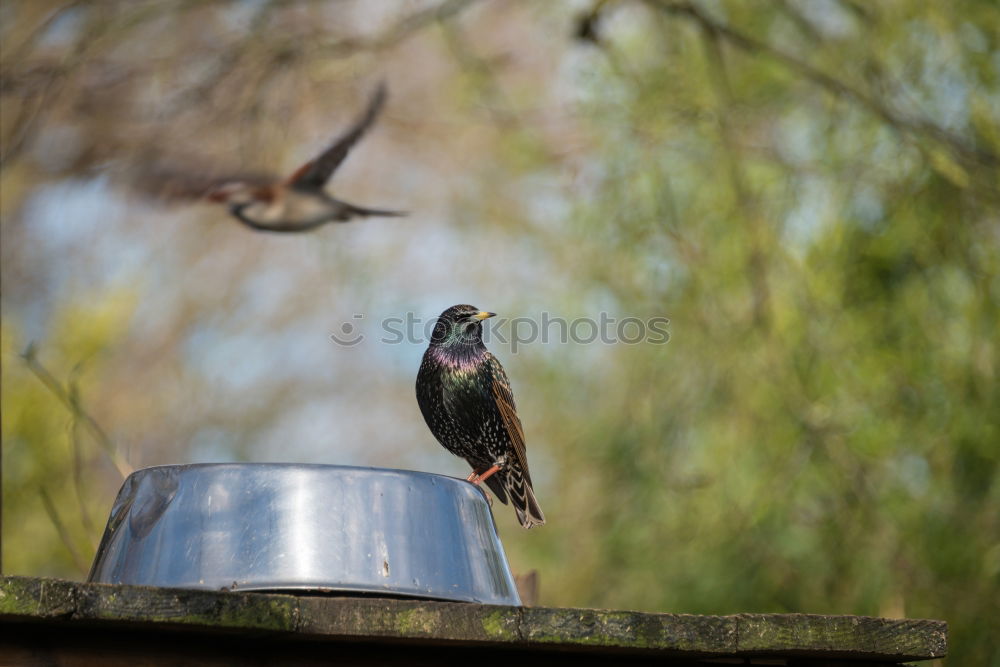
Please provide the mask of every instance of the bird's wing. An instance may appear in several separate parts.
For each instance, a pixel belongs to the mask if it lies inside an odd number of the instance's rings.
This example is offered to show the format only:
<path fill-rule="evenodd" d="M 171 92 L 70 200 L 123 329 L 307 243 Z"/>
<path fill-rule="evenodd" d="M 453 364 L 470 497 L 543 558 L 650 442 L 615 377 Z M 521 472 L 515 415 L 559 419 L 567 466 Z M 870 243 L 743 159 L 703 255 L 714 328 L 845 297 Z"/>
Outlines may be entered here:
<path fill-rule="evenodd" d="M 364 134 L 374 121 L 383 106 L 387 96 L 385 83 L 380 83 L 373 94 L 366 110 L 350 129 L 335 140 L 322 154 L 298 168 L 285 182 L 289 185 L 322 188 L 346 157 L 353 146 Z"/>
<path fill-rule="evenodd" d="M 175 200 L 212 199 L 213 194 L 219 192 L 224 186 L 232 184 L 243 184 L 254 188 L 265 187 L 274 183 L 276 179 L 271 175 L 260 173 L 215 174 L 188 170 L 176 165 L 155 164 L 133 172 L 130 184 L 146 196 L 162 200 Z"/>
<path fill-rule="evenodd" d="M 522 424 L 516 412 L 516 406 L 507 376 L 500 362 L 491 354 L 487 352 L 487 360 L 491 376 L 491 388 L 494 400 L 502 421 L 511 441 L 516 459 L 520 466 L 527 484 L 532 485 L 528 469 L 525 440 Z"/>

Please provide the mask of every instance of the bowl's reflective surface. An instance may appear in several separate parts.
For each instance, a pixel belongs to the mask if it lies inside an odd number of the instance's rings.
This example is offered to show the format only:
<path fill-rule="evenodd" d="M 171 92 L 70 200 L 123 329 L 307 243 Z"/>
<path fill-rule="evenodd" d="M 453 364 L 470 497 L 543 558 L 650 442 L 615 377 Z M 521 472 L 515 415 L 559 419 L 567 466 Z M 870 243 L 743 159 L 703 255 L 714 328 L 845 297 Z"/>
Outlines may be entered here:
<path fill-rule="evenodd" d="M 95 582 L 206 589 L 273 590 L 304 589 L 364 592 L 500 604 L 521 604 L 487 502 L 480 491 L 462 480 L 419 472 L 323 465 L 275 464 L 196 464 L 147 468 L 133 473 L 125 482 L 116 501 L 89 578 Z"/>

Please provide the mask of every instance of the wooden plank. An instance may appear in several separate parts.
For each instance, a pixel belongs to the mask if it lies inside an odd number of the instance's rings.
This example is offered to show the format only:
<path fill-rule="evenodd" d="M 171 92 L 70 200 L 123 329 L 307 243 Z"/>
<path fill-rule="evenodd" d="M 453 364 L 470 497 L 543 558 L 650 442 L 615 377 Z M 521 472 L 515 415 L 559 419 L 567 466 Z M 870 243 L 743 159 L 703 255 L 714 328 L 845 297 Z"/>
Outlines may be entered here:
<path fill-rule="evenodd" d="M 510 647 L 470 647 L 427 643 L 407 644 L 390 642 L 360 643 L 289 639 L 281 635 L 238 633 L 204 633 L 192 630 L 131 630 L 112 624 L 94 626 L 63 624 L 56 633 L 52 625 L 39 626 L 22 622 L 16 632 L 0 632 L 0 665 L 90 667 L 174 667 L 181 665 L 196 667 L 270 667 L 274 665 L 294 665 L 298 667 L 367 667 L 371 665 L 390 667 L 441 667 L 445 665 L 472 665 L 480 667 L 581 667 L 600 660 L 607 666 L 692 667 L 775 667 L 888 667 L 886 662 L 852 661 L 848 662 L 809 658 L 772 660 L 719 659 L 707 662 L 699 658 L 632 652 L 601 656 L 572 651 L 518 649 Z"/>
<path fill-rule="evenodd" d="M 62 580 L 38 578 L 14 577 L 2 577 L 0 581 L 0 615 L 8 615 L 42 618 L 65 617 L 71 616 L 76 611 L 76 594 L 78 589 L 75 583 Z"/>
<path fill-rule="evenodd" d="M 831 657 L 875 657 L 898 662 L 943 657 L 947 649 L 947 627 L 944 622 L 909 619 L 889 619 L 859 616 L 828 616 L 801 614 L 741 614 L 736 617 L 738 625 L 738 639 L 737 650 L 739 654 L 772 653 L 777 647 L 786 655 L 825 655 Z"/>
<path fill-rule="evenodd" d="M 623 611 L 579 609 L 533 608 L 524 610 L 523 635 L 526 642 L 567 647 L 574 645 L 599 646 L 703 655 L 733 654 L 737 653 L 737 625 L 734 617 L 657 614 Z"/>
<path fill-rule="evenodd" d="M 585 609 L 528 608 L 400 599 L 202 591 L 82 583 L 19 577 L 0 577 L 0 620 L 83 625 L 107 624 L 145 630 L 188 628 L 207 633 L 269 634 L 326 641 L 425 644 L 458 647 L 492 646 L 529 651 L 565 651 L 686 657 L 740 657 L 786 659 L 863 660 L 891 663 L 944 657 L 947 649 L 947 625 L 942 621 L 792 614 L 744 614 L 729 616 L 702 616 Z"/>
<path fill-rule="evenodd" d="M 264 630 L 279 632 L 295 632 L 298 626 L 298 598 L 288 595 L 276 595 L 232 594 L 190 590 L 108 585 L 104 584 L 78 584 L 76 597 L 77 605 L 73 619 L 126 621 L 132 623 L 159 623 L 213 627 L 221 629 Z"/>
<path fill-rule="evenodd" d="M 370 639 L 374 638 L 416 640 L 470 644 L 501 644 L 519 641 L 520 608 L 473 604 L 377 598 L 303 597 L 299 599 L 301 624 L 298 631 L 311 635 L 359 639 Z"/>

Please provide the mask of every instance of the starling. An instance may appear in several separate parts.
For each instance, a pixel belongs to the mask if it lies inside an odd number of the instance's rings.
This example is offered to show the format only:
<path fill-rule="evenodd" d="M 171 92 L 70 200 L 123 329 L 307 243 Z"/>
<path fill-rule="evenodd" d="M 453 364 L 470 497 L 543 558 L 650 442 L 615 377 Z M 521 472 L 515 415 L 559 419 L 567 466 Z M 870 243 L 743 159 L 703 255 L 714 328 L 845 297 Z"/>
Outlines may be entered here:
<path fill-rule="evenodd" d="M 474 470 L 467 480 L 476 484 L 484 481 L 502 503 L 507 504 L 509 497 L 521 524 L 526 528 L 546 523 L 534 495 L 527 462 L 523 429 L 517 414 L 509 381 L 501 364 L 486 348 L 482 340 L 482 321 L 495 315 L 468 305 L 456 305 L 444 311 L 438 319 L 417 376 L 416 391 L 418 403 L 425 420 L 433 434 L 448 451 L 465 459 Z"/>
<path fill-rule="evenodd" d="M 379 84 L 365 111 L 352 126 L 316 157 L 298 168 L 284 181 L 268 175 L 248 174 L 209 178 L 180 170 L 154 169 L 143 175 L 140 183 L 146 190 L 167 198 L 187 198 L 202 199 L 227 205 L 230 213 L 243 224 L 258 231 L 287 232 L 308 231 L 330 221 L 346 222 L 355 217 L 380 216 L 403 216 L 405 212 L 360 207 L 334 198 L 324 191 L 324 187 L 354 145 L 373 123 L 384 104 L 387 94 L 384 84 Z"/>

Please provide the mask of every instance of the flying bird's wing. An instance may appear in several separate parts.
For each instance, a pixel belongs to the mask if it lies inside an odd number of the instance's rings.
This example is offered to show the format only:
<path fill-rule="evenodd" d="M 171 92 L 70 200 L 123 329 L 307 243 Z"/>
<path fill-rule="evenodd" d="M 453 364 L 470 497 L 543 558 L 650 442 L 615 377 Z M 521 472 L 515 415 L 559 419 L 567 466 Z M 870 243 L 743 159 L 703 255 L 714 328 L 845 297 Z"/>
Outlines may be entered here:
<path fill-rule="evenodd" d="M 387 97 L 387 90 L 384 83 L 379 83 L 364 113 L 349 130 L 336 139 L 330 147 L 317 157 L 298 168 L 285 182 L 289 185 L 321 189 L 346 157 L 353 146 L 365 133 L 377 117 Z"/>
<path fill-rule="evenodd" d="M 167 201 L 201 199 L 222 200 L 214 197 L 223 187 L 240 184 L 253 188 L 262 188 L 274 183 L 276 179 L 273 176 L 261 173 L 241 173 L 220 175 L 216 174 L 194 172 L 177 166 L 158 164 L 141 170 L 132 176 L 132 185 L 148 197 Z"/>

